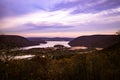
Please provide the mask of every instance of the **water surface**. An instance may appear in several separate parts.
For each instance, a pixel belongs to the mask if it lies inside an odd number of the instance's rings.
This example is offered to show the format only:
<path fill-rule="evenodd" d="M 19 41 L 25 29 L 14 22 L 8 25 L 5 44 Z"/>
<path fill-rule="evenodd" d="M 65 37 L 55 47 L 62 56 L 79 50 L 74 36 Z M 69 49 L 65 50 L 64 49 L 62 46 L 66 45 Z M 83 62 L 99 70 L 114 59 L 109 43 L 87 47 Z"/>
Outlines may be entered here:
<path fill-rule="evenodd" d="M 43 48 L 54 47 L 54 45 L 62 45 L 66 47 L 71 47 L 68 45 L 69 41 L 47 41 L 47 43 L 45 44 L 41 44 L 39 45 L 26 47 L 25 47 L 21 49 L 26 49 L 39 48 Z"/>

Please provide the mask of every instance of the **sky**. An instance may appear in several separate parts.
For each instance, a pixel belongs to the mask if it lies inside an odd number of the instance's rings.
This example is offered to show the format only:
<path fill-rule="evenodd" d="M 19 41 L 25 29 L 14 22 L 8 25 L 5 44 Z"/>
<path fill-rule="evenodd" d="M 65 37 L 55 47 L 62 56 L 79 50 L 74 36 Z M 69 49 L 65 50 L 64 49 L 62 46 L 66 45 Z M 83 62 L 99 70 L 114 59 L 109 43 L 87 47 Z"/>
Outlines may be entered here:
<path fill-rule="evenodd" d="M 120 0 L 26 0 L 1 0 L 0 3 L 0 34 L 13 35 L 18 35 L 26 37 L 76 37 L 84 35 L 104 34 L 115 34 L 119 29 L 120 31 Z"/>

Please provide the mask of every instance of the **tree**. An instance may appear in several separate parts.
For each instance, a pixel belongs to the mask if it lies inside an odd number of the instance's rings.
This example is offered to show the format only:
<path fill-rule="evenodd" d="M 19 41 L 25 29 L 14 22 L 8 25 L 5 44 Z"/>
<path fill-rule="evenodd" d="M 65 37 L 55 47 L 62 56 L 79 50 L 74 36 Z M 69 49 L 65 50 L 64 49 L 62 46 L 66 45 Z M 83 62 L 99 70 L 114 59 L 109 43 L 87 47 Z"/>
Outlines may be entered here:
<path fill-rule="evenodd" d="M 120 30 L 119 30 L 115 33 L 118 35 L 120 35 Z"/>
<path fill-rule="evenodd" d="M 65 47 L 66 46 L 58 44 L 53 46 L 56 48 L 61 49 Z"/>

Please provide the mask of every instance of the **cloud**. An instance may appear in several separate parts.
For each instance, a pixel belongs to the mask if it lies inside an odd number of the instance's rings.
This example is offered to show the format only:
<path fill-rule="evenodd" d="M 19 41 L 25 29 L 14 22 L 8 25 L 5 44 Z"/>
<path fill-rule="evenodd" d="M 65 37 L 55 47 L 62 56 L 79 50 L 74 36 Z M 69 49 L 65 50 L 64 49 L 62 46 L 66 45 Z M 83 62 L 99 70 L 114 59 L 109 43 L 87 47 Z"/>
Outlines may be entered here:
<path fill-rule="evenodd" d="M 29 13 L 30 12 L 35 11 L 35 7 L 33 2 L 32 4 L 32 0 L 27 1 L 21 0 L 17 1 L 19 0 L 1 0 L 0 5 L 0 9 L 1 7 L 0 12 L 2 12 L 2 14 L 0 14 L 0 18 L 2 18 L 10 16 L 15 16 Z M 37 5 L 36 4 L 36 6 L 37 6 Z"/>
<path fill-rule="evenodd" d="M 119 24 L 120 26 L 120 6 L 118 5 L 120 2 L 120 1 L 114 0 L 109 1 L 109 0 L 65 0 L 31 0 L 27 1 L 23 0 L 18 1 L 14 0 L 2 0 L 0 4 L 0 32 L 2 32 L 10 34 L 19 34 L 29 36 L 26 34 L 31 33 L 35 36 L 35 35 L 39 35 L 43 36 L 40 34 L 48 35 L 50 32 L 50 35 L 52 35 L 56 33 L 58 34 L 62 33 L 66 33 L 66 37 L 67 36 L 69 32 L 70 35 L 70 32 L 76 35 L 81 35 L 80 32 L 86 32 L 90 31 L 91 33 L 104 31 L 105 33 L 109 33 L 117 31 L 119 28 L 120 30 Z"/>
<path fill-rule="evenodd" d="M 81 13 L 82 14 L 76 14 L 72 15 L 71 12 L 75 9 L 64 10 L 52 11 L 54 12 L 45 11 L 41 10 L 36 12 L 21 16 L 15 17 L 3 18 L 5 19 L 0 20 L 0 23 L 1 29 L 5 30 L 4 29 L 18 28 L 17 27 L 19 26 L 30 23 L 35 24 L 36 27 L 38 24 L 39 28 L 47 28 L 52 27 L 50 28 L 55 28 L 54 26 L 60 27 L 63 26 L 74 26 L 72 27 L 81 26 L 83 24 L 95 23 L 98 24 L 106 24 L 115 22 L 119 22 L 120 20 L 120 15 L 114 16 L 109 16 L 105 17 L 105 15 L 109 15 L 111 14 L 120 12 L 120 8 L 114 8 L 116 9 L 111 9 L 99 12 L 100 13 L 89 13 L 85 14 Z"/>
<path fill-rule="evenodd" d="M 20 25 L 26 24 L 29 23 L 33 23 L 37 24 L 37 23 L 45 25 L 46 24 L 50 25 L 54 23 L 57 24 L 55 23 L 60 23 L 64 22 L 60 20 L 64 20 L 64 16 L 65 17 L 69 14 L 69 10 L 67 11 L 62 10 L 58 11 L 51 12 L 45 11 L 41 11 L 43 10 L 39 11 L 25 15 L 16 17 L 11 17 L 2 19 L 0 22 L 0 26 L 2 26 L 1 29 L 4 28 L 9 28 L 14 27 Z"/>
<path fill-rule="evenodd" d="M 55 5 L 56 4 L 63 2 L 65 3 L 70 2 L 76 1 L 74 0 L 31 0 L 27 1 L 23 0 L 1 0 L 0 3 L 0 18 L 8 17 L 11 16 L 15 16 L 27 14 L 38 10 L 43 10 L 48 11 L 52 10 L 52 9 Z"/>
<path fill-rule="evenodd" d="M 23 0 L 1 0 L 0 3 L 0 11 L 1 15 L 0 13 L 0 18 L 2 18 L 10 16 L 15 16 L 27 14 L 38 10 L 48 10 L 49 8 L 53 8 L 51 7 L 57 2 L 54 0 L 31 0 L 27 1 Z"/>
<path fill-rule="evenodd" d="M 75 8 L 75 10 L 71 13 L 75 14 L 84 13 L 93 13 L 100 12 L 100 11 L 109 9 L 116 8 L 120 6 L 119 3 L 120 5 L 120 1 L 116 0 L 83 0 L 85 1 L 81 0 L 77 0 L 73 2 L 69 2 L 65 3 L 63 2 L 56 4 L 56 5 L 54 9 L 54 10 L 65 9 Z"/>
<path fill-rule="evenodd" d="M 84 13 L 91 13 L 100 11 L 108 9 L 110 9 L 114 8 L 119 7 L 120 1 L 118 0 L 28 0 L 30 1 L 21 0 L 17 1 L 19 0 L 1 0 L 0 5 L 0 18 L 8 17 L 13 16 L 23 15 L 38 11 L 38 10 L 51 11 L 59 10 L 68 9 L 74 8 L 74 11 L 72 12 L 73 14 Z"/>

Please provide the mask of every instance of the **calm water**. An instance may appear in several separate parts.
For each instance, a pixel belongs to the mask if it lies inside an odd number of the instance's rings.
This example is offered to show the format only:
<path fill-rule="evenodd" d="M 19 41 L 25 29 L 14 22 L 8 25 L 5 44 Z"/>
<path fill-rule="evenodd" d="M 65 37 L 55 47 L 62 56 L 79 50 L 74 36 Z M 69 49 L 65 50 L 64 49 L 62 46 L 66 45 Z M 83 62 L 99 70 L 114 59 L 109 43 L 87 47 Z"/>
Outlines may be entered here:
<path fill-rule="evenodd" d="M 64 45 L 66 47 L 71 47 L 68 45 L 69 41 L 47 41 L 47 43 L 46 44 L 42 44 L 34 46 L 24 47 L 20 49 L 26 50 L 34 48 L 43 48 L 54 47 L 54 45 L 59 45 L 57 44 L 62 45 Z M 24 55 L 20 56 L 15 56 L 14 60 L 15 59 L 20 59 L 31 58 L 35 56 L 36 55 Z"/>
<path fill-rule="evenodd" d="M 21 56 L 15 56 L 14 59 L 22 59 L 31 58 L 35 56 L 36 55 L 23 55 Z"/>
<path fill-rule="evenodd" d="M 68 45 L 69 41 L 47 41 L 47 43 L 45 44 L 41 44 L 39 45 L 26 47 L 22 48 L 23 49 L 28 49 L 37 48 L 41 48 L 54 47 L 54 45 L 59 45 L 57 44 L 62 45 L 64 45 L 66 47 L 71 47 Z"/>

